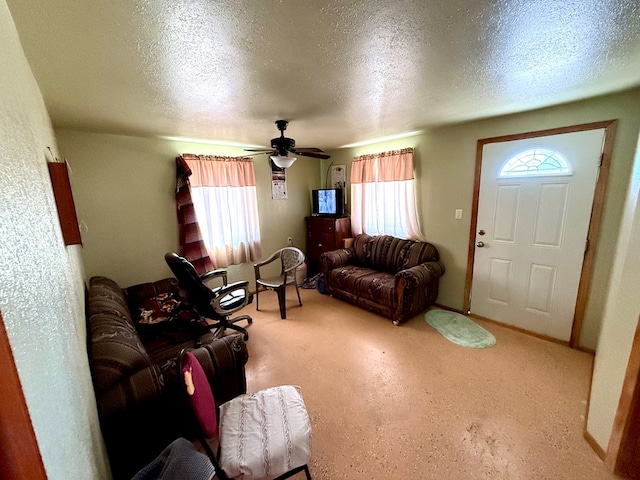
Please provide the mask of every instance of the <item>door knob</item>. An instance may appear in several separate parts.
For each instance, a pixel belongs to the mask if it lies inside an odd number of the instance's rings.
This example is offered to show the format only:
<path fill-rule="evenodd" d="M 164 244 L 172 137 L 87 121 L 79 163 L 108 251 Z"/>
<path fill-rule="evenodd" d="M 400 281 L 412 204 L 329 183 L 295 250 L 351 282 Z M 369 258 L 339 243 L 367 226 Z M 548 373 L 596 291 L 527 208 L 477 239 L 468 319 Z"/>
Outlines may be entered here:
<path fill-rule="evenodd" d="M 478 242 L 477 242 L 476 246 L 480 248 L 484 247 L 485 246 L 484 242 L 480 241 Z"/>

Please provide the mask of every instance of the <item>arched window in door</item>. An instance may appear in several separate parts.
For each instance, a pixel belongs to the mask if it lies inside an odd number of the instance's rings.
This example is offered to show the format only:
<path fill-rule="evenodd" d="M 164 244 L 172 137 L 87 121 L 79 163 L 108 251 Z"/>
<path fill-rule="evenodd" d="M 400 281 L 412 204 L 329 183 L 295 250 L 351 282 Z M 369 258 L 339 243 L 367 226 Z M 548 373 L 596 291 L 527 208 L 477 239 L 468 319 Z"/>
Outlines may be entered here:
<path fill-rule="evenodd" d="M 536 148 L 524 151 L 510 158 L 503 166 L 500 171 L 499 178 L 534 176 L 571 175 L 572 171 L 568 161 L 564 156 L 557 151 L 543 148 Z"/>

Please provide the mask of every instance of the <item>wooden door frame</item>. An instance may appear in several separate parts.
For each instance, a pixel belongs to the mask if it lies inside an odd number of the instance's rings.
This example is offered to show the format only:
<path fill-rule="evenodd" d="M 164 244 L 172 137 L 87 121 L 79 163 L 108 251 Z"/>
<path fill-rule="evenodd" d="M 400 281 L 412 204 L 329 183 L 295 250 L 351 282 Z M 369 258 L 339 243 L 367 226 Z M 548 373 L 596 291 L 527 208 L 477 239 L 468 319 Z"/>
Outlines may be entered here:
<path fill-rule="evenodd" d="M 0 372 L 0 478 L 46 480 L 47 477 L 24 396 L 3 320 L 0 312 Z"/>
<path fill-rule="evenodd" d="M 628 362 L 626 373 L 610 439 L 604 459 L 605 463 L 610 470 L 617 474 L 637 478 L 640 463 L 637 459 L 640 451 L 640 318 L 639 318 Z"/>
<path fill-rule="evenodd" d="M 575 307 L 572 330 L 569 345 L 572 349 L 578 347 L 591 278 L 601 221 L 608 179 L 617 120 L 604 121 L 510 135 L 480 139 L 477 143 L 473 194 L 469 236 L 467 269 L 466 273 L 463 312 L 470 313 L 477 224 L 483 151 L 486 144 L 512 141 L 599 129 L 605 129 L 603 144 L 601 162 L 595 188 L 587 238 L 587 247 L 584 255 Z"/>

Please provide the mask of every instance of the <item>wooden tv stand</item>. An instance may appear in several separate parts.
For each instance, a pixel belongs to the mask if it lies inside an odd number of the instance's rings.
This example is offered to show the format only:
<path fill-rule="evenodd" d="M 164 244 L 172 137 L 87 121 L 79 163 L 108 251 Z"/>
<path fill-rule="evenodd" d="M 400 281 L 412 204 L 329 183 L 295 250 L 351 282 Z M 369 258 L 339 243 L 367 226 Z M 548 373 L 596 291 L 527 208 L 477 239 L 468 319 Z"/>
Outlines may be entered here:
<path fill-rule="evenodd" d="M 305 218 L 307 234 L 306 251 L 307 276 L 311 277 L 320 272 L 320 255 L 324 252 L 342 248 L 342 240 L 351 237 L 351 231 L 350 216 L 338 217 L 310 216 Z"/>

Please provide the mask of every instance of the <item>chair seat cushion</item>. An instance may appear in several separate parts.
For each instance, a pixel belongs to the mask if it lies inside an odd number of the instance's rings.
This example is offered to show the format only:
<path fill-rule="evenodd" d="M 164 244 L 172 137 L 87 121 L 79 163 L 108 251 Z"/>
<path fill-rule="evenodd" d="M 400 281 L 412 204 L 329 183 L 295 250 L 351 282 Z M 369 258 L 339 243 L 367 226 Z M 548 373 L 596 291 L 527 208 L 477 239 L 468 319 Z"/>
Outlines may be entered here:
<path fill-rule="evenodd" d="M 256 283 L 261 286 L 268 289 L 276 289 L 285 283 L 286 274 L 281 274 L 281 275 L 274 277 L 256 279 Z M 287 279 L 287 284 L 292 284 L 296 279 L 290 275 Z"/>
<path fill-rule="evenodd" d="M 311 454 L 311 429 L 309 417 L 299 387 L 295 386 L 279 386 L 240 396 L 220 405 L 220 423 L 219 427 L 220 449 L 220 465 L 230 478 L 257 479 L 273 479 L 293 469 L 307 464 Z"/>
<path fill-rule="evenodd" d="M 231 312 L 245 304 L 245 296 L 248 294 L 243 290 L 238 289 L 230 292 L 221 299 L 219 304 L 220 304 L 221 309 Z M 223 287 L 213 288 L 212 291 L 217 294 Z M 249 299 L 246 303 L 251 303 L 252 297 L 249 291 Z"/>

